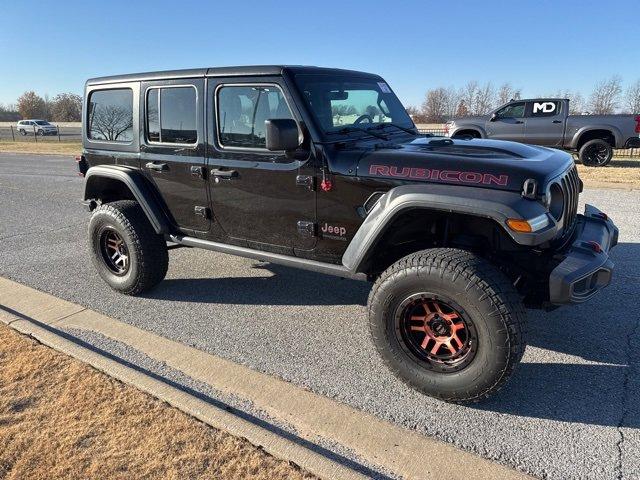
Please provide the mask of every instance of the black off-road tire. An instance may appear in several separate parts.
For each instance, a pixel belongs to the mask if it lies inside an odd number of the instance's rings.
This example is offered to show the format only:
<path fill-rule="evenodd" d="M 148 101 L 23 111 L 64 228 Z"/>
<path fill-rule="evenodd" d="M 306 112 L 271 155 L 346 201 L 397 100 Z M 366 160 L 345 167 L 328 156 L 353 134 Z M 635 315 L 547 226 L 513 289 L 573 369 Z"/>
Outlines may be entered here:
<path fill-rule="evenodd" d="M 129 295 L 135 295 L 150 290 L 163 280 L 168 268 L 168 251 L 163 236 L 156 234 L 143 211 L 137 202 L 129 200 L 123 200 L 101 205 L 95 209 L 89 223 L 88 230 L 91 256 L 98 273 L 107 284 L 116 291 Z M 115 273 L 103 254 L 102 237 L 106 232 L 118 235 L 123 242 L 126 249 L 128 260 L 128 267 L 124 273 Z"/>
<path fill-rule="evenodd" d="M 506 276 L 485 260 L 467 251 L 448 248 L 438 248 L 417 252 L 401 259 L 384 271 L 375 283 L 369 296 L 368 304 L 370 328 L 375 346 L 393 373 L 412 387 L 428 395 L 447 401 L 459 403 L 476 402 L 493 395 L 505 384 L 523 355 L 526 344 L 526 313 L 519 295 Z M 424 294 L 450 301 L 473 326 L 476 333 L 475 352 L 470 361 L 458 370 L 444 372 L 425 359 L 420 359 L 407 348 L 407 340 L 399 333 L 398 312 L 405 298 Z"/>
<path fill-rule="evenodd" d="M 583 165 L 600 167 L 608 165 L 611 161 L 613 156 L 613 148 L 608 142 L 602 139 L 596 139 L 586 142 L 580 149 L 579 154 L 579 158 Z"/>

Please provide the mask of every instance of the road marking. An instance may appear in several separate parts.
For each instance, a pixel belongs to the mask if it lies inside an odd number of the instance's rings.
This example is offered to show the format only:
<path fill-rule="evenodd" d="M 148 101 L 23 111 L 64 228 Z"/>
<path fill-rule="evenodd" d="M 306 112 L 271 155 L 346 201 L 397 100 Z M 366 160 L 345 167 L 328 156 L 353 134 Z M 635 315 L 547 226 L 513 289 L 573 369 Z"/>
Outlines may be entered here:
<path fill-rule="evenodd" d="M 143 330 L 112 318 L 0 277 L 0 318 L 30 317 L 52 328 L 72 328 L 93 331 L 128 345 L 152 358 L 180 371 L 198 381 L 207 383 L 218 391 L 246 399 L 271 417 L 285 422 L 293 427 L 299 436 L 310 442 L 322 438 L 341 445 L 367 461 L 399 476 L 418 479 L 514 479 L 531 478 L 526 475 L 445 443 L 403 428 L 323 396 L 316 394 L 274 377 Z M 123 364 L 108 360 L 116 365 L 104 371 L 169 402 L 204 421 L 197 413 L 209 404 L 171 387 L 137 371 L 123 375 Z M 270 453 L 292 460 L 316 474 L 326 478 L 354 478 L 345 475 L 352 470 L 338 464 L 344 471 L 327 473 L 326 465 L 322 471 L 294 448 L 271 448 Z M 67 353 L 93 364 L 104 357 L 83 347 L 66 345 Z M 52 336 L 52 332 L 24 319 L 10 324 L 17 329 L 26 329 L 37 338 L 45 332 Z M 218 415 L 217 423 L 212 425 L 248 439 L 254 443 L 252 439 L 227 426 Z M 316 462 L 318 454 L 303 448 L 313 454 Z M 54 349 L 58 345 L 48 338 Z M 204 404 L 195 406 L 195 399 Z M 298 456 L 291 459 L 292 452 Z"/>

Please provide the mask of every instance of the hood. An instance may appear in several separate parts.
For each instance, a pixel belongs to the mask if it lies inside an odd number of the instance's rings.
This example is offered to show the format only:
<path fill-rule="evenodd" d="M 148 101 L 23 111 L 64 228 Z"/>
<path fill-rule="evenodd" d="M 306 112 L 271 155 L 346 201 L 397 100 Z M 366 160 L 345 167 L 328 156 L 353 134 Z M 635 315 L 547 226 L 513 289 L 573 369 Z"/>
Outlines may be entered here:
<path fill-rule="evenodd" d="M 536 180 L 541 187 L 573 165 L 573 158 L 568 154 L 558 150 L 505 141 L 476 139 L 468 140 L 433 137 L 419 137 L 403 143 L 379 144 L 367 150 L 360 156 L 357 166 L 357 175 L 361 177 L 382 178 L 420 182 L 429 182 L 483 187 L 503 190 L 522 191 L 524 181 L 531 178 Z"/>

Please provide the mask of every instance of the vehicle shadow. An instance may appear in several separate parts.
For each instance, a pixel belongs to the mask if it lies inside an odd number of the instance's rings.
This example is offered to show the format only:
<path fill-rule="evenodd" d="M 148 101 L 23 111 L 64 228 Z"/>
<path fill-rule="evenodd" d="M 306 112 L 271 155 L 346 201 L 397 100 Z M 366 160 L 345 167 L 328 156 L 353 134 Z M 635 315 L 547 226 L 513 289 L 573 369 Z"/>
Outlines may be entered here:
<path fill-rule="evenodd" d="M 269 263 L 256 263 L 250 268 L 268 271 L 272 276 L 227 277 L 219 278 L 188 278 L 166 279 L 152 292 L 146 295 L 150 298 L 201 303 L 264 305 L 366 305 L 368 293 L 371 287 L 369 283 L 341 278 Z"/>

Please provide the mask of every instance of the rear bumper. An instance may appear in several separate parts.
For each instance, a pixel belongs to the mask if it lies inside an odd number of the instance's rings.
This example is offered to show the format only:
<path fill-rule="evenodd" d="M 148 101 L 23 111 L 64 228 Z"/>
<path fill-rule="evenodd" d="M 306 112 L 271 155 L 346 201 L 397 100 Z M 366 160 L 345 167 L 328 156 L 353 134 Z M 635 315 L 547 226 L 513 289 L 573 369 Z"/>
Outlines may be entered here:
<path fill-rule="evenodd" d="M 610 219 L 596 208 L 590 205 L 586 205 L 584 215 L 579 215 L 574 235 L 569 248 L 563 253 L 565 258 L 550 274 L 549 282 L 550 304 L 557 305 L 581 303 L 588 300 L 600 290 L 610 283 L 614 266 L 609 257 L 609 252 L 618 243 L 618 229 Z"/>

